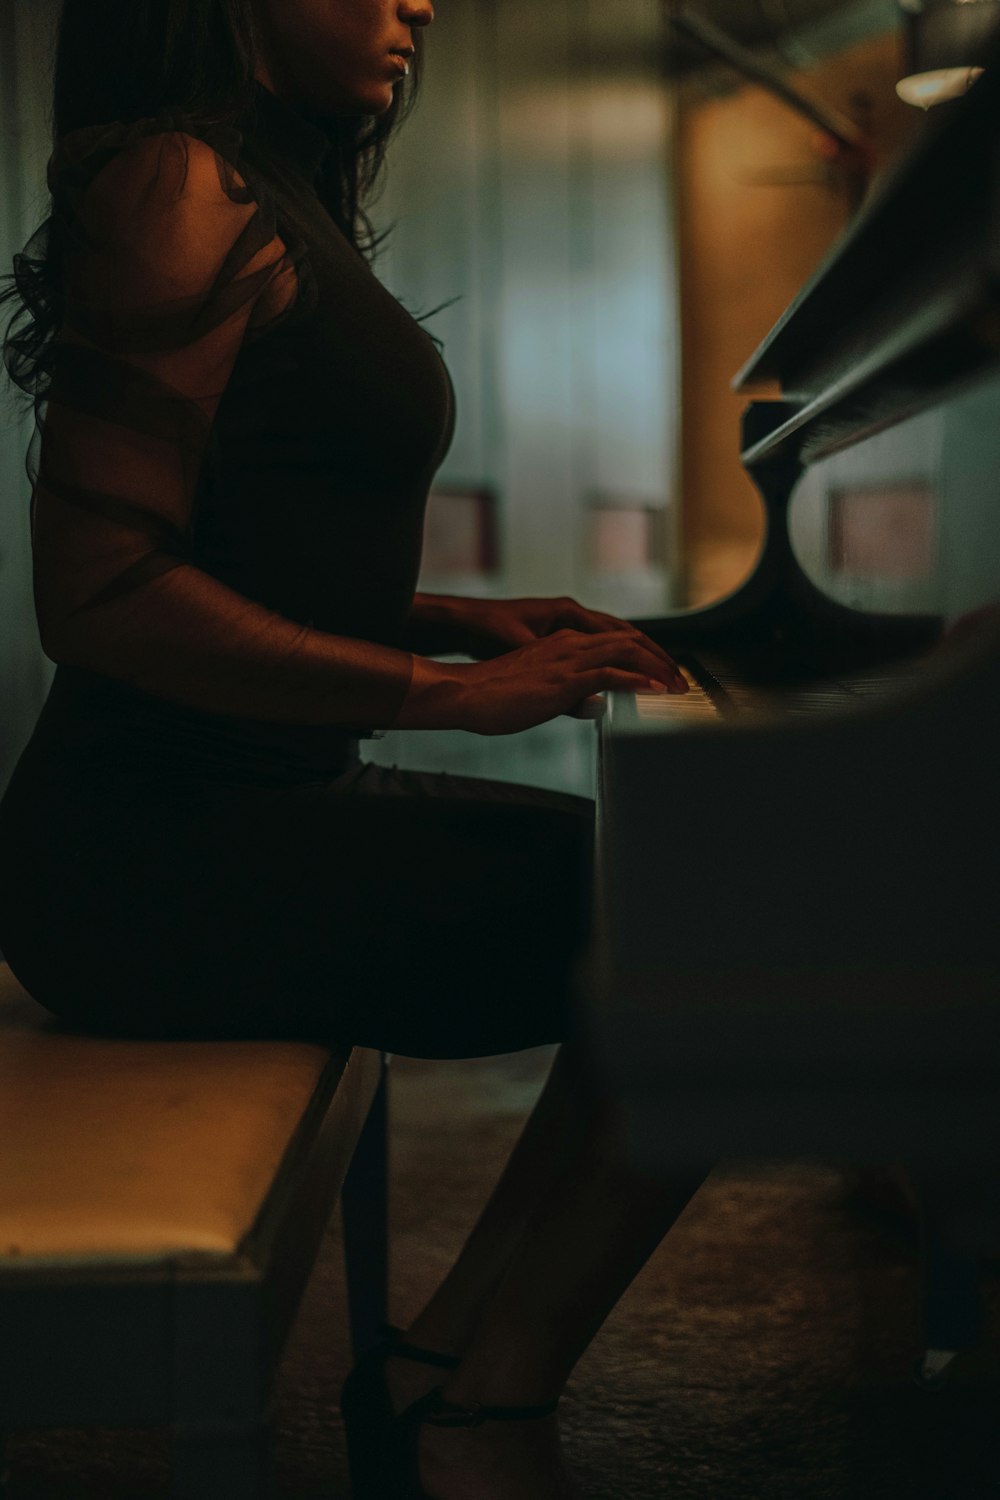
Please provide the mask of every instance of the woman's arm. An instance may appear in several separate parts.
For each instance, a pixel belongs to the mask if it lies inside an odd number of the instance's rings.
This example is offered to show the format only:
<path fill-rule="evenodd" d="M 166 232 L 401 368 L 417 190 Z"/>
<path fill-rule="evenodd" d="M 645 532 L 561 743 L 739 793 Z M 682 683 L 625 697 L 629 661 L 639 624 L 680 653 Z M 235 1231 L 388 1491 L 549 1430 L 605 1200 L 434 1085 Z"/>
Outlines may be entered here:
<path fill-rule="evenodd" d="M 265 292 L 272 317 L 295 295 L 294 271 L 284 245 L 241 181 L 206 142 L 173 130 L 140 139 L 122 150 L 96 175 L 79 204 L 67 276 L 66 315 L 58 342 L 32 506 L 36 609 L 43 648 L 54 661 L 85 667 L 181 703 L 220 713 L 271 720 L 385 728 L 393 722 L 409 688 L 414 663 L 410 653 L 324 633 L 275 613 L 210 576 L 192 561 L 191 530 L 198 478 L 211 427 L 244 337 Z"/>
<path fill-rule="evenodd" d="M 56 348 L 32 510 L 36 608 L 43 644 L 54 660 L 91 669 L 181 703 L 242 717 L 363 727 L 463 728 L 483 733 L 509 733 L 579 707 L 594 693 L 677 677 L 670 659 L 628 627 L 595 635 L 571 626 L 547 634 L 563 607 L 559 601 L 422 601 L 419 611 L 448 644 L 480 645 L 499 661 L 445 666 L 411 653 L 320 632 L 284 617 L 227 587 L 195 565 L 191 542 L 198 481 L 211 427 L 248 327 L 278 317 L 295 293 L 294 267 L 283 244 L 238 175 L 204 142 L 173 129 L 133 140 L 106 163 L 81 195 L 68 254 L 65 314 Z"/>
<path fill-rule="evenodd" d="M 572 630 L 586 634 L 635 633 L 629 621 L 587 608 L 568 596 L 498 599 L 416 594 L 405 642 L 407 649 L 426 656 L 462 653 L 480 660 L 490 660 L 562 630 Z M 645 646 L 675 670 L 669 655 L 645 636 Z"/>
<path fill-rule="evenodd" d="M 475 617 L 477 607 L 481 601 L 464 597 L 416 593 L 404 636 L 404 645 L 407 650 L 426 656 L 453 654 L 475 654 L 472 648 L 475 644 L 470 626 Z"/>

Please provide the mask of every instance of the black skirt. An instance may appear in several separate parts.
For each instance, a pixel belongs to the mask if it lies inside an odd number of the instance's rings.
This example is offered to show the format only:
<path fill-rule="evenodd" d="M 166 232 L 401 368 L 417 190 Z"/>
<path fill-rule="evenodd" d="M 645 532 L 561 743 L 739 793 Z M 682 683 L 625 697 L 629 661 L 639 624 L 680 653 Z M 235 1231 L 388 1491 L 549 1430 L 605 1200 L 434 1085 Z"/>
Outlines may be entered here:
<path fill-rule="evenodd" d="M 361 1045 L 411 1057 L 452 1058 L 493 1055 L 566 1040 L 574 1034 L 575 977 L 590 925 L 593 803 L 585 798 L 512 784 L 363 764 L 355 746 L 350 765 L 328 776 L 297 770 L 264 776 L 173 760 L 162 740 L 143 757 L 76 757 L 60 735 L 35 731 L 0 806 L 0 949 L 29 994 L 68 1025 L 98 1034 L 170 1039 L 301 1039 L 338 1047 Z"/>

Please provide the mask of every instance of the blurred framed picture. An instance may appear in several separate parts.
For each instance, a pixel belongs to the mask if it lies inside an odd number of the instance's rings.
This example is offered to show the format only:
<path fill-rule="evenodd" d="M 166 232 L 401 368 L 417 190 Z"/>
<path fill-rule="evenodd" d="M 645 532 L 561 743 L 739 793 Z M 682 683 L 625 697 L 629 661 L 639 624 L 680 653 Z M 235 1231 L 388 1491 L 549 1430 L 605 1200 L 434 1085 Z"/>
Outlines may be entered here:
<path fill-rule="evenodd" d="M 929 578 L 935 569 L 937 545 L 936 497 L 933 488 L 924 479 L 880 485 L 861 485 L 835 489 L 830 495 L 828 526 L 828 564 L 833 573 L 868 580 L 917 581 Z"/>
<path fill-rule="evenodd" d="M 497 538 L 497 496 L 490 486 L 476 488 L 436 487 L 430 493 L 426 514 L 424 533 L 423 573 L 436 579 L 495 574 L 499 565 Z"/>

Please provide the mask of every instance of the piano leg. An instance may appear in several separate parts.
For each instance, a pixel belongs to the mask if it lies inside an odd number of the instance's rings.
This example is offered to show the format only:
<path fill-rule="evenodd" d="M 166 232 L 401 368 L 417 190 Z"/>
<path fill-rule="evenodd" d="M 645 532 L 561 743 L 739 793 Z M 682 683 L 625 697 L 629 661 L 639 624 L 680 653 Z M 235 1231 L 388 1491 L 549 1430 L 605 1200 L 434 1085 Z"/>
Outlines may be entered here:
<path fill-rule="evenodd" d="M 955 1247 L 947 1234 L 947 1228 L 925 1202 L 922 1238 L 923 1305 L 922 1309 L 924 1356 L 914 1373 L 918 1384 L 927 1391 L 939 1390 L 948 1383 L 956 1356 L 979 1345 L 983 1335 L 984 1305 L 979 1286 L 979 1258 L 975 1253 Z"/>

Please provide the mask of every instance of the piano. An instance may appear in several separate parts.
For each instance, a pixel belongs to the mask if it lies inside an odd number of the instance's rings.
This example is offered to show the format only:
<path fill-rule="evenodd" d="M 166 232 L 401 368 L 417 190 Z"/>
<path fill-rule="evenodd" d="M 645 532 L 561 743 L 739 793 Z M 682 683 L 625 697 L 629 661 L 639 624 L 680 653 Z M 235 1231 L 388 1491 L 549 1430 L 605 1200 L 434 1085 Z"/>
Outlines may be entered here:
<path fill-rule="evenodd" d="M 636 622 L 675 656 L 695 685 L 688 697 L 611 694 L 600 725 L 594 937 L 580 969 L 585 1031 L 601 1078 L 619 1101 L 632 1160 L 654 1175 L 724 1158 L 810 1157 L 855 1163 L 910 1163 L 921 1178 L 937 1182 L 976 1245 L 1000 1249 L 1000 53 L 968 95 L 929 114 L 918 142 L 877 184 L 837 244 L 734 381 L 749 396 L 766 382 L 781 398 L 751 400 L 744 416 L 742 457 L 766 509 L 766 536 L 752 577 L 714 606 Z"/>

